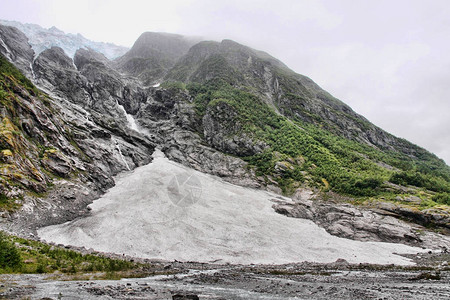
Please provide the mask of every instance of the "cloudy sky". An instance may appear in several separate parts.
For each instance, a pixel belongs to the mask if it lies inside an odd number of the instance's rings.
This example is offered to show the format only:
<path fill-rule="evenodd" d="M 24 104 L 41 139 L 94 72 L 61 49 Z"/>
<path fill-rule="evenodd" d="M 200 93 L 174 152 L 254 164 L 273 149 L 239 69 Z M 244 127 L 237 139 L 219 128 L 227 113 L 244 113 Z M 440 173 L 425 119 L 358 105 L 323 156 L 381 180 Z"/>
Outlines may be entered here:
<path fill-rule="evenodd" d="M 15 0 L 0 0 L 0 19 L 13 20 L 38 24 L 44 27 L 55 26 L 66 32 L 79 33 L 90 39 L 130 46 L 143 31 L 163 31 L 216 39 L 230 38 L 255 48 L 266 51 L 283 61 L 296 72 L 309 76 L 322 87 L 377 125 L 391 133 L 409 140 L 433 152 L 450 164 L 450 2 L 446 0 L 288 0 L 173 0 L 146 1 L 130 0 L 125 1 L 113 0 L 47 0 L 37 1 Z"/>

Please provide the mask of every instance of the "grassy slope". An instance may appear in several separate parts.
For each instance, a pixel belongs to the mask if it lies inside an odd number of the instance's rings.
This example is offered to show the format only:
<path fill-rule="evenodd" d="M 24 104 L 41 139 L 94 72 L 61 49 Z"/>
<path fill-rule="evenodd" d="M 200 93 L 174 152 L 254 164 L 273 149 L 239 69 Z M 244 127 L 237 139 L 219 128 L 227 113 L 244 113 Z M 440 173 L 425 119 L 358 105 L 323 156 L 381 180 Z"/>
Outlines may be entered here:
<path fill-rule="evenodd" d="M 145 270 L 148 266 L 143 264 L 121 259 L 114 259 L 98 254 L 83 254 L 79 252 L 59 247 L 53 246 L 40 242 L 21 238 L 4 234 L 0 232 L 0 274 L 11 273 L 53 273 L 66 274 L 72 276 L 78 276 L 89 273 L 91 278 L 100 279 L 118 279 L 124 277 L 148 276 L 150 273 Z"/>

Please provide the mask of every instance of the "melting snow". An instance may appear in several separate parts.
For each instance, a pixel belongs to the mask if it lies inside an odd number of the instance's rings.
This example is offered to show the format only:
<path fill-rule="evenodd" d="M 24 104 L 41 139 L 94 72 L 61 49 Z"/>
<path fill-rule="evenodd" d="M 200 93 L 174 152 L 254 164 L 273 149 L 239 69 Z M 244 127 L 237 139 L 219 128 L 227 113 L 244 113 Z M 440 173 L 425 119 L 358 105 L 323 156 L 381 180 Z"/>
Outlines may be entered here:
<path fill-rule="evenodd" d="M 283 263 L 307 261 L 324 262 L 333 262 L 340 258 L 344 259 L 352 263 L 411 264 L 409 260 L 394 253 L 417 253 L 425 250 L 400 244 L 356 241 L 333 236 L 309 220 L 290 218 L 273 212 L 271 200 L 281 196 L 263 191 L 240 187 L 224 182 L 216 177 L 195 171 L 175 162 L 170 161 L 157 150 L 152 163 L 116 177 L 116 186 L 110 189 L 103 197 L 91 204 L 93 215 L 62 224 L 41 228 L 38 232 L 40 237 L 48 241 L 92 248 L 98 251 L 121 253 L 145 258 L 187 261 L 245 263 Z"/>
<path fill-rule="evenodd" d="M 113 138 L 114 141 L 120 157 L 121 157 L 121 159 L 126 166 L 129 171 L 131 170 L 121 151 L 119 143 Z"/>

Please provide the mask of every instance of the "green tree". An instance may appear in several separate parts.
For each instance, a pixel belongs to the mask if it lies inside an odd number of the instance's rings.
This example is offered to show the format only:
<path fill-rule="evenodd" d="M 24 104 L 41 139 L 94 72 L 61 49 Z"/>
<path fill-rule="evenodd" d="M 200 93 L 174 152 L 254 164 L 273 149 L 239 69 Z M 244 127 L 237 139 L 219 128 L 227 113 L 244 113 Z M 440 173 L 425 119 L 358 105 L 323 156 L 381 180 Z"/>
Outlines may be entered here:
<path fill-rule="evenodd" d="M 0 268 L 4 269 L 7 268 L 11 269 L 15 269 L 19 268 L 22 264 L 22 259 L 18 250 L 15 245 L 8 240 L 6 235 L 4 233 L 0 232 Z"/>

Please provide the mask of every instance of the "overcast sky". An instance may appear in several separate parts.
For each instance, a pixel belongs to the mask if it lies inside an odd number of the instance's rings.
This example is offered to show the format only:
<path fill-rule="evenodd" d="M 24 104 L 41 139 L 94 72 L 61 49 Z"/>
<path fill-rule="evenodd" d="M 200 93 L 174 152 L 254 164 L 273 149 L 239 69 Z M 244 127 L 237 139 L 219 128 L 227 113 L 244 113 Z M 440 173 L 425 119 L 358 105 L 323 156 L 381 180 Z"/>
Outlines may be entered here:
<path fill-rule="evenodd" d="M 296 72 L 308 76 L 325 89 L 377 125 L 393 134 L 407 139 L 433 152 L 450 164 L 450 2 L 446 0 L 374 0 L 370 1 L 358 0 L 225 0 L 161 0 L 157 1 L 79 0 L 75 1 L 55 0 L 30 1 L 24 0 L 0 0 L 0 19 L 13 20 L 29 23 L 35 23 L 45 27 L 55 26 L 66 32 L 79 33 L 92 40 L 111 42 L 130 47 L 143 31 L 164 31 L 217 39 L 230 38 L 259 50 L 263 50 L 280 59 Z"/>

